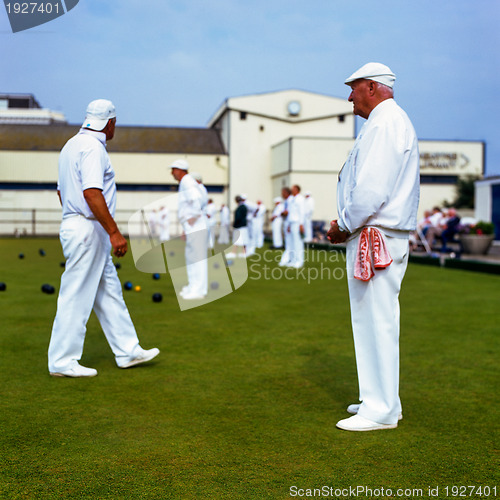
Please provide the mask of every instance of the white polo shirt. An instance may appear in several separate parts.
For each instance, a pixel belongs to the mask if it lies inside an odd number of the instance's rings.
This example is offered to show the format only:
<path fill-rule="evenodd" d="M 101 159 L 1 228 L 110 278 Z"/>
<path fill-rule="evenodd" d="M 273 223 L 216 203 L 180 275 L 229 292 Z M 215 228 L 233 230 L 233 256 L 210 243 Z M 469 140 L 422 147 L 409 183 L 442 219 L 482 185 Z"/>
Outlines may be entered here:
<path fill-rule="evenodd" d="M 114 216 L 116 205 L 116 193 L 115 174 L 106 149 L 106 135 L 101 132 L 97 132 L 82 128 L 79 132 L 67 142 L 60 153 L 59 162 L 59 171 L 58 190 L 60 191 L 64 218 L 76 215 L 81 215 L 87 218 L 95 218 L 84 197 L 83 191 L 90 188 L 101 189 L 111 215 Z"/>
<path fill-rule="evenodd" d="M 416 229 L 416 218 L 419 199 L 419 157 L 417 137 L 413 127 L 407 115 L 396 103 L 393 99 L 387 99 L 373 109 L 359 134 L 344 166 L 339 175 L 337 190 L 338 223 L 340 228 L 352 233 L 365 226 L 373 226 L 400 231 L 410 231 Z"/>

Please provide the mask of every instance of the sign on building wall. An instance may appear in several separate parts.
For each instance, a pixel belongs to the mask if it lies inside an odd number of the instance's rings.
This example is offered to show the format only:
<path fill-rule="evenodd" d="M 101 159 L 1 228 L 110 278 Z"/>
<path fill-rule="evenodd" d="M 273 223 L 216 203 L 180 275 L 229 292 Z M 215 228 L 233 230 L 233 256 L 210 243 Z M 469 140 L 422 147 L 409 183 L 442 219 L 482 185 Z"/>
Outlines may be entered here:
<path fill-rule="evenodd" d="M 420 159 L 420 169 L 422 175 L 452 175 L 459 176 L 476 175 L 481 176 L 484 172 L 484 142 L 446 141 L 419 141 Z"/>

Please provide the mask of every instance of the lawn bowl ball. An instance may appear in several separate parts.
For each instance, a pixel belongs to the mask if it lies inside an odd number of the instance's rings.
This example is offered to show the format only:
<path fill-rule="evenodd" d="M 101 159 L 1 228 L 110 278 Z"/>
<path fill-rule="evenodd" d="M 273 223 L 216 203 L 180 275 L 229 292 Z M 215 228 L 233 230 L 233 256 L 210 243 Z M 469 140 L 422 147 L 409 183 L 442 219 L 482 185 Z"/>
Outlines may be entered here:
<path fill-rule="evenodd" d="M 0 282 L 0 291 L 5 291 L 7 286 L 6 285 L 4 282 Z"/>
<path fill-rule="evenodd" d="M 135 292 L 140 292 L 141 290 L 141 286 L 137 285 L 134 287 Z"/>
<path fill-rule="evenodd" d="M 219 287 L 219 283 L 217 282 L 213 282 L 210 284 L 210 288 L 213 290 L 217 290 Z"/>
<path fill-rule="evenodd" d="M 114 263 L 114 265 L 117 270 L 121 268 L 121 264 L 119 263 Z"/>
<path fill-rule="evenodd" d="M 65 268 L 66 264 L 66 262 L 62 261 L 64 262 L 60 262 L 60 267 Z"/>
<path fill-rule="evenodd" d="M 52 285 L 48 284 L 43 284 L 41 288 L 42 292 L 48 294 L 54 294 L 55 290 L 55 289 Z"/>
<path fill-rule="evenodd" d="M 162 294 L 158 293 L 154 293 L 152 296 L 152 300 L 157 303 L 162 301 Z"/>
<path fill-rule="evenodd" d="M 39 252 L 40 256 L 44 257 L 46 254 L 46 253 L 43 249 L 39 249 Z"/>
<path fill-rule="evenodd" d="M 153 279 L 155 280 L 159 280 L 160 278 L 160 274 L 158 273 L 154 273 L 152 276 Z"/>
<path fill-rule="evenodd" d="M 19 259 L 24 259 L 24 257 L 25 257 L 23 253 L 20 253 L 18 256 Z"/>
<path fill-rule="evenodd" d="M 128 291 L 129 290 L 131 290 L 133 286 L 131 282 L 129 281 L 128 281 L 124 283 L 124 289 Z"/>

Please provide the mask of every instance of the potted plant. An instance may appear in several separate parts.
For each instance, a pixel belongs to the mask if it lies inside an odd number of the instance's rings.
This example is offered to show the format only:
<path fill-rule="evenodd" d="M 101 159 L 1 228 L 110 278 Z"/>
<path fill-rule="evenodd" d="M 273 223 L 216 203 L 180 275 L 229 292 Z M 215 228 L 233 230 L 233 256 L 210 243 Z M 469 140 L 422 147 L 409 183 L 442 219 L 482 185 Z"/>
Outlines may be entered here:
<path fill-rule="evenodd" d="M 494 224 L 490 222 L 479 221 L 475 224 L 465 227 L 460 236 L 464 252 L 471 254 L 487 254 L 495 236 L 494 233 Z"/>

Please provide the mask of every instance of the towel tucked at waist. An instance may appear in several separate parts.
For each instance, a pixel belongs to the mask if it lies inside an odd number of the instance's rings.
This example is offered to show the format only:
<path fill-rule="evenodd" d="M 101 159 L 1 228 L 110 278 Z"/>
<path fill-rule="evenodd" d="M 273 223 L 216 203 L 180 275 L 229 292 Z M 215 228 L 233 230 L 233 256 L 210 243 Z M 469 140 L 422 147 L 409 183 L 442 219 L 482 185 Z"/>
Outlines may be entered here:
<path fill-rule="evenodd" d="M 362 281 L 369 281 L 374 275 L 376 269 L 384 269 L 390 265 L 393 260 L 387 248 L 383 234 L 377 228 L 371 227 L 365 227 L 360 234 L 356 256 L 354 271 L 354 277 Z"/>

